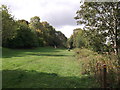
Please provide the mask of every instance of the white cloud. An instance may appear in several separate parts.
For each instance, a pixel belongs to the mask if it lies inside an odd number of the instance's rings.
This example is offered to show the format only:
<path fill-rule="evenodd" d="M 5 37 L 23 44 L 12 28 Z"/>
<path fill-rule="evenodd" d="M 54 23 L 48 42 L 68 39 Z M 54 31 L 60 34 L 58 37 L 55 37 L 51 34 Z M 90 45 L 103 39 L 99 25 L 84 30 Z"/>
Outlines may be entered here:
<path fill-rule="evenodd" d="M 75 22 L 74 17 L 76 13 L 76 12 L 79 8 L 80 4 L 80 0 L 1 0 L 2 5 L 3 4 L 6 4 L 11 10 L 13 16 L 14 16 L 18 19 L 25 19 L 29 21 L 31 17 L 35 16 L 39 16 L 40 17 L 42 21 L 46 21 L 50 23 L 52 25 L 58 30 L 63 31 L 63 33 L 67 36 L 69 36 L 67 32 L 69 28 L 70 30 L 75 28 L 72 27 L 79 27 L 76 24 L 76 20 Z M 72 31 L 68 32 L 70 33 L 71 32 L 72 34 Z M 63 30 L 64 28 L 64 32 Z"/>
<path fill-rule="evenodd" d="M 63 26 L 55 30 L 60 31 L 63 33 L 65 33 L 66 37 L 68 37 L 68 38 L 73 34 L 73 30 L 76 28 L 83 28 L 83 26 L 72 26 L 66 25 L 68 26 Z"/>

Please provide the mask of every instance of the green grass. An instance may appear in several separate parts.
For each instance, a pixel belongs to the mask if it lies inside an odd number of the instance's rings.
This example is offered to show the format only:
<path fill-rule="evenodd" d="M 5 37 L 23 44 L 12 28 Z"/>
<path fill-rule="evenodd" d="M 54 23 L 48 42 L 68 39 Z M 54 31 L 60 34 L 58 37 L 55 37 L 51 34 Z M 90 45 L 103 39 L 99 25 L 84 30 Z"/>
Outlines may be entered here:
<path fill-rule="evenodd" d="M 3 54 L 2 61 L 3 84 L 2 82 L 3 88 L 87 88 L 96 87 L 93 77 L 81 74 L 81 68 L 79 63 L 77 62 L 75 57 L 74 56 L 74 52 L 72 51 L 67 51 L 67 49 L 56 49 L 49 47 L 42 48 L 44 47 L 40 48 L 32 49 L 20 49 L 22 50 L 16 49 L 9 49 L 3 48 L 2 50 Z"/>

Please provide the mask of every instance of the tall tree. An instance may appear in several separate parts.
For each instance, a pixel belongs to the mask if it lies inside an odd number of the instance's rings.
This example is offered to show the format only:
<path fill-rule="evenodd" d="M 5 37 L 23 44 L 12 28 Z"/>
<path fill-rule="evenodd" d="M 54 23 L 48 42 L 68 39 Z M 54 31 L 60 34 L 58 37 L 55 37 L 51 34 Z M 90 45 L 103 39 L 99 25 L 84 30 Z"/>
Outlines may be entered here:
<path fill-rule="evenodd" d="M 69 39 L 68 37 L 67 43 L 67 47 L 71 49 L 72 47 L 73 49 L 73 35 L 71 35 Z"/>
<path fill-rule="evenodd" d="M 55 38 L 57 39 L 54 39 L 55 45 L 59 46 L 66 47 L 67 37 L 60 31 L 56 31 L 55 34 Z"/>
<path fill-rule="evenodd" d="M 42 24 L 40 22 L 40 18 L 37 16 L 35 16 L 30 19 L 30 24 L 29 25 L 32 30 L 41 30 L 42 28 Z"/>
<path fill-rule="evenodd" d="M 78 15 L 74 18 L 77 19 L 77 23 L 80 24 L 85 24 L 85 28 L 83 29 L 88 30 L 93 30 L 98 35 L 102 38 L 105 38 L 107 40 L 108 37 L 109 39 L 109 41 L 113 44 L 114 48 L 115 55 L 116 54 L 118 53 L 118 47 L 117 47 L 119 43 L 118 42 L 118 36 L 120 33 L 119 34 L 120 28 L 118 28 L 120 24 L 119 19 L 119 13 L 120 7 L 118 2 L 85 2 L 84 4 L 80 6 L 80 9 L 75 13 Z"/>
<path fill-rule="evenodd" d="M 16 22 L 18 26 L 16 32 L 16 36 L 15 34 L 14 38 L 10 39 L 8 44 L 10 48 L 28 48 L 37 47 L 38 46 L 38 42 L 37 35 L 30 29 L 26 20 L 19 20 Z"/>
<path fill-rule="evenodd" d="M 8 40 L 9 40 L 14 37 L 15 33 L 16 27 L 17 26 L 15 20 L 14 22 L 13 16 L 9 13 L 9 9 L 6 7 L 8 6 L 2 5 L 1 10 L 2 8 L 2 46 L 7 46 Z"/>
<path fill-rule="evenodd" d="M 30 24 L 29 25 L 30 29 L 32 29 L 36 34 L 39 40 L 39 45 L 42 46 L 43 46 L 43 40 L 44 42 L 43 37 L 43 31 L 44 29 L 42 23 L 40 22 L 40 18 L 37 16 L 35 16 L 30 19 Z"/>
<path fill-rule="evenodd" d="M 81 28 L 77 28 L 73 30 L 73 46 L 78 48 L 85 47 L 85 43 L 86 39 L 84 36 L 84 32 Z"/>

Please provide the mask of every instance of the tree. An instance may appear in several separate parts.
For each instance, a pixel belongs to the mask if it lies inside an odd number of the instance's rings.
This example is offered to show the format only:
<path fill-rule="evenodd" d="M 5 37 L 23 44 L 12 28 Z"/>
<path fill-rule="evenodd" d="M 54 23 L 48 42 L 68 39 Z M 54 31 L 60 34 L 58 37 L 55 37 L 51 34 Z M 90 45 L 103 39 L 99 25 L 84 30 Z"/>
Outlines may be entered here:
<path fill-rule="evenodd" d="M 18 28 L 16 32 L 18 33 L 16 35 L 13 39 L 9 40 L 8 46 L 9 44 L 9 47 L 14 48 L 30 48 L 39 46 L 38 43 L 38 39 L 36 35 L 29 27 L 25 20 L 24 21 L 20 20 L 16 23 L 18 23 Z"/>
<path fill-rule="evenodd" d="M 82 6 L 81 4 L 80 10 L 79 10 L 75 13 L 78 15 L 74 18 L 76 19 L 78 24 L 85 24 L 85 28 L 83 29 L 87 30 L 91 30 L 93 31 L 92 35 L 95 31 L 96 33 L 96 35 L 99 36 L 100 39 L 104 39 L 103 38 L 107 40 L 107 36 L 109 38 L 109 42 L 111 42 L 114 46 L 114 51 L 117 55 L 118 51 L 118 47 L 117 49 L 118 43 L 118 37 L 120 29 L 120 28 L 118 28 L 120 24 L 119 19 L 119 12 L 120 8 L 119 7 L 119 3 L 117 2 L 85 2 Z M 102 41 L 101 43 L 103 43 Z"/>
<path fill-rule="evenodd" d="M 73 34 L 73 46 L 78 48 L 85 47 L 85 43 L 86 39 L 84 36 L 84 32 L 81 28 L 77 28 L 72 31 L 74 31 Z"/>
<path fill-rule="evenodd" d="M 29 25 L 30 29 L 34 31 L 36 34 L 38 38 L 39 42 L 39 46 L 43 46 L 43 42 L 44 40 L 43 35 L 43 31 L 44 29 L 42 23 L 40 22 L 40 18 L 37 16 L 35 16 L 30 19 L 30 24 Z"/>
<path fill-rule="evenodd" d="M 72 34 L 68 40 L 67 39 L 67 44 L 68 48 L 72 49 L 73 47 L 73 36 Z"/>
<path fill-rule="evenodd" d="M 56 31 L 54 27 L 52 26 L 47 22 L 42 22 L 42 24 L 44 28 L 43 32 L 44 44 L 47 45 L 56 47 L 60 46 L 63 47 L 61 46 L 65 47 L 65 46 L 67 39 L 63 33 L 59 31 Z"/>
<path fill-rule="evenodd" d="M 37 16 L 35 16 L 30 19 L 30 24 L 29 25 L 32 30 L 42 30 L 42 24 L 40 22 L 40 18 Z"/>
<path fill-rule="evenodd" d="M 17 26 L 15 20 L 14 22 L 13 16 L 9 13 L 9 9 L 6 7 L 8 6 L 2 5 L 1 10 L 2 8 L 2 46 L 6 46 L 7 48 L 8 44 L 8 41 L 13 38 L 16 33 L 15 31 Z"/>
<path fill-rule="evenodd" d="M 23 19 L 21 20 L 16 21 L 21 24 L 27 25 L 28 27 L 29 23 L 29 22 Z"/>
<path fill-rule="evenodd" d="M 2 33 L 2 35 L 3 46 L 13 48 L 30 48 L 34 47 L 47 45 L 48 46 L 65 46 L 66 39 L 67 39 L 63 33 L 56 31 L 54 27 L 52 26 L 47 22 L 40 22 L 40 18 L 37 16 L 33 17 L 30 19 L 30 23 L 27 21 L 23 19 L 21 20 L 17 20 L 19 21 L 14 20 L 13 16 L 9 13 L 7 6 L 3 5 L 2 5 L 1 9 L 2 15 L 3 16 L 2 19 L 2 24 L 3 28 L 2 32 L 0 30 L 0 33 Z"/>
<path fill-rule="evenodd" d="M 70 35 L 72 36 L 68 39 L 67 44 L 68 42 L 68 47 L 71 48 L 79 48 L 86 47 L 88 43 L 88 39 L 85 35 L 85 31 L 84 30 L 80 28 L 77 28 L 73 30 L 73 35 Z"/>
<path fill-rule="evenodd" d="M 55 38 L 57 39 L 54 39 L 54 42 L 56 46 L 66 47 L 67 38 L 66 37 L 61 31 L 56 31 L 55 34 Z"/>

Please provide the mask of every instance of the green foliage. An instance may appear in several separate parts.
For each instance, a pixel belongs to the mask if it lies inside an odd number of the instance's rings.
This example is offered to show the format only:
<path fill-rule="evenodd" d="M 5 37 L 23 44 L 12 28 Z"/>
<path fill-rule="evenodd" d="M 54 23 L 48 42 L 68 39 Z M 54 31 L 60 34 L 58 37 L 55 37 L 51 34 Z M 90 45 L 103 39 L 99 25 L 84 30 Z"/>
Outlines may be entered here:
<path fill-rule="evenodd" d="M 43 43 L 44 39 L 43 38 L 37 37 L 38 39 L 39 46 L 42 46 L 40 47 L 44 46 L 44 41 Z"/>
<path fill-rule="evenodd" d="M 47 22 L 40 22 L 40 18 L 36 16 L 34 17 L 32 17 L 30 23 L 30 25 L 29 25 L 31 29 L 35 31 L 40 41 L 39 42 L 43 43 L 39 46 L 43 45 L 42 46 L 44 45 L 45 46 L 50 46 L 61 47 L 65 47 L 65 44 L 67 39 L 64 34 L 63 34 L 60 32 L 56 31 L 53 27 L 54 26 L 52 26 Z"/>
<path fill-rule="evenodd" d="M 73 46 L 77 48 L 85 47 L 85 44 L 86 40 L 84 36 L 84 31 L 82 29 L 78 28 L 79 29 L 74 29 L 73 38 Z"/>
<path fill-rule="evenodd" d="M 67 38 L 65 36 L 62 32 L 58 31 L 55 30 L 50 24 L 46 22 L 42 22 L 44 28 L 43 33 L 43 37 L 46 43 L 45 42 L 46 47 L 47 45 L 50 46 L 63 47 L 67 46 L 66 45 Z"/>
<path fill-rule="evenodd" d="M 7 45 L 9 40 L 13 38 L 16 33 L 15 31 L 16 29 L 16 24 L 12 16 L 9 12 L 8 10 L 10 10 L 6 7 L 8 6 L 2 5 L 2 7 L 0 7 L 0 8 L 2 11 L 2 46 L 7 46 L 5 47 L 9 46 Z"/>
<path fill-rule="evenodd" d="M 67 47 L 71 49 L 72 47 L 73 49 L 73 35 L 71 35 L 69 39 L 67 41 Z"/>
<path fill-rule="evenodd" d="M 120 10 L 119 6 L 120 2 L 85 2 L 84 4 L 80 6 L 80 9 L 76 12 L 77 16 L 74 18 L 77 19 L 77 23 L 79 24 L 83 24 L 85 25 L 84 29 L 90 33 L 90 35 L 88 34 L 89 39 L 90 43 L 89 43 L 95 50 L 96 51 L 101 50 L 101 46 L 102 47 L 104 46 L 106 41 L 108 41 L 112 44 L 114 45 L 114 49 L 115 53 L 117 53 L 118 47 L 119 44 L 117 43 L 119 39 L 118 37 L 120 29 L 119 26 L 120 24 L 119 19 L 120 21 L 120 16 L 118 14 Z M 106 39 L 109 38 L 108 40 Z"/>
<path fill-rule="evenodd" d="M 30 27 L 20 24 L 19 23 L 19 27 L 17 31 L 17 34 L 13 39 L 9 40 L 8 46 L 14 48 L 28 48 L 37 47 L 38 45 L 38 41 L 37 37 L 34 32 L 30 31 L 32 30 L 28 28 Z"/>
<path fill-rule="evenodd" d="M 75 29 L 74 29 L 73 35 L 71 35 L 71 36 L 68 40 L 68 47 L 73 47 L 71 48 L 75 47 L 73 48 L 79 48 L 86 47 L 87 46 L 87 42 L 88 42 L 86 37 L 85 34 L 84 30 L 83 30 L 79 28 Z"/>
<path fill-rule="evenodd" d="M 37 16 L 33 17 L 30 19 L 30 24 L 29 25 L 32 30 L 36 30 L 41 28 L 40 18 Z"/>
<path fill-rule="evenodd" d="M 105 51 L 105 48 L 103 48 L 107 46 L 105 44 L 106 40 L 106 39 L 103 34 L 102 36 L 102 33 L 98 34 L 98 32 L 93 30 L 89 30 L 91 31 L 85 31 L 86 36 L 87 40 L 87 47 L 92 50 L 94 51 L 98 51 L 102 52 Z"/>
<path fill-rule="evenodd" d="M 2 8 L 2 24 L 3 28 L 2 33 L 2 41 L 3 47 L 18 48 L 30 48 L 40 46 L 50 46 L 61 47 L 65 47 L 66 45 L 66 43 L 67 39 L 63 33 L 56 31 L 54 27 L 53 27 L 47 22 L 40 22 L 40 18 L 37 16 L 33 17 L 30 19 L 30 23 L 27 21 L 23 19 L 21 20 L 15 21 L 11 14 L 9 14 L 9 10 L 8 10 L 7 6 L 2 5 L 1 10 Z"/>
<path fill-rule="evenodd" d="M 61 31 L 57 31 L 55 32 L 55 36 L 56 40 L 55 38 L 54 41 L 56 44 L 56 46 L 66 47 L 67 38 L 66 37 Z"/>

